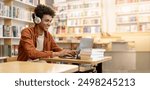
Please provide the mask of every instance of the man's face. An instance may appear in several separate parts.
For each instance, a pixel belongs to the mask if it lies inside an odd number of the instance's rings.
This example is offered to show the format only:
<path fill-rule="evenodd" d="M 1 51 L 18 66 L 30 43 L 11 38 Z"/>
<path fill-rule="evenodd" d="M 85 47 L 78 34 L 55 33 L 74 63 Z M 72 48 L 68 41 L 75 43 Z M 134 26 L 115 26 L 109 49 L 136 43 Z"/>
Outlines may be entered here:
<path fill-rule="evenodd" d="M 41 19 L 41 23 L 39 24 L 40 28 L 44 30 L 45 31 L 47 31 L 50 26 L 52 19 L 53 18 L 49 15 L 43 15 L 43 18 Z"/>

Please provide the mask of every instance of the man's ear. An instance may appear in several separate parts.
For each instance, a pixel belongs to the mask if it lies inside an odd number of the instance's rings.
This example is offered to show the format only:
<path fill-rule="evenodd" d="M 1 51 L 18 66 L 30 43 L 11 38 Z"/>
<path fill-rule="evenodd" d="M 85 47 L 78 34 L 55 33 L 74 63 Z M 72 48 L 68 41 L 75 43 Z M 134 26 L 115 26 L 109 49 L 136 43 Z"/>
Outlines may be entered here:
<path fill-rule="evenodd" d="M 35 24 L 39 24 L 41 21 L 40 17 L 36 16 L 35 12 L 34 14 L 33 12 L 32 17 Z"/>

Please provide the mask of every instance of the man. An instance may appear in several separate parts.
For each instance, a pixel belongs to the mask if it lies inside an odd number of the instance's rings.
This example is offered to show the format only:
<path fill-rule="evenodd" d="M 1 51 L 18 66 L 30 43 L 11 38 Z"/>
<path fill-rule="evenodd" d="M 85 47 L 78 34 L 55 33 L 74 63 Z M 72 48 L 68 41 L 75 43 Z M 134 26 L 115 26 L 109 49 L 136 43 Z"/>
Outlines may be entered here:
<path fill-rule="evenodd" d="M 57 45 L 54 40 L 52 36 L 48 31 L 48 29 L 50 26 L 52 20 L 55 14 L 53 10 L 50 8 L 44 5 L 38 5 L 35 9 L 33 15 L 32 15 L 35 26 L 23 29 L 21 33 L 21 39 L 19 45 L 18 53 L 18 57 L 17 60 L 20 61 L 25 61 L 32 60 L 30 61 L 38 60 L 40 58 L 50 57 L 50 58 L 58 56 L 62 56 L 68 54 L 72 54 L 75 52 L 68 50 L 64 50 L 57 46 Z"/>

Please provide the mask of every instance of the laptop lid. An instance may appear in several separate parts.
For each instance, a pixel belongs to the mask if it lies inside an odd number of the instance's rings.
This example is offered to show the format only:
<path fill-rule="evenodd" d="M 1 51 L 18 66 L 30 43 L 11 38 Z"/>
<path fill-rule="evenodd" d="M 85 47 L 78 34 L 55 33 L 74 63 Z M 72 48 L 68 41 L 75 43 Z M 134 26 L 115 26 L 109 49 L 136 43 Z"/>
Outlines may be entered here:
<path fill-rule="evenodd" d="M 93 38 L 82 38 L 80 41 L 79 48 L 78 46 L 77 51 L 81 51 L 80 50 L 89 48 L 89 49 L 93 48 L 93 44 L 94 40 Z"/>

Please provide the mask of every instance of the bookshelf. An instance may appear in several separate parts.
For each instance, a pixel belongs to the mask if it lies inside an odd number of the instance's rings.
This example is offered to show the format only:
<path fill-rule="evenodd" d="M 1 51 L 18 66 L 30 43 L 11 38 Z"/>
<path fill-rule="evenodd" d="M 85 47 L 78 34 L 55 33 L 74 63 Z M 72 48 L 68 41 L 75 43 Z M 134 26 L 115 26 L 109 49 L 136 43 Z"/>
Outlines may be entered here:
<path fill-rule="evenodd" d="M 34 9 L 38 3 L 38 0 L 0 0 L 0 57 L 9 56 L 14 56 L 18 54 L 18 46 L 21 34 L 21 30 L 26 27 L 30 27 L 28 26 L 33 25 L 33 23 L 31 15 L 32 14 Z"/>
<path fill-rule="evenodd" d="M 91 37 L 96 38 L 94 37 L 100 38 L 100 36 L 102 29 L 102 0 L 55 0 L 54 2 L 54 6 L 57 12 L 56 18 L 53 25 L 55 29 L 54 32 L 54 37 L 62 39 L 67 39 L 69 37 L 77 38 L 80 37 Z"/>
<path fill-rule="evenodd" d="M 117 15 L 116 19 L 117 23 L 116 22 L 117 26 L 117 32 L 150 32 L 150 0 L 116 0 L 116 15 Z"/>

